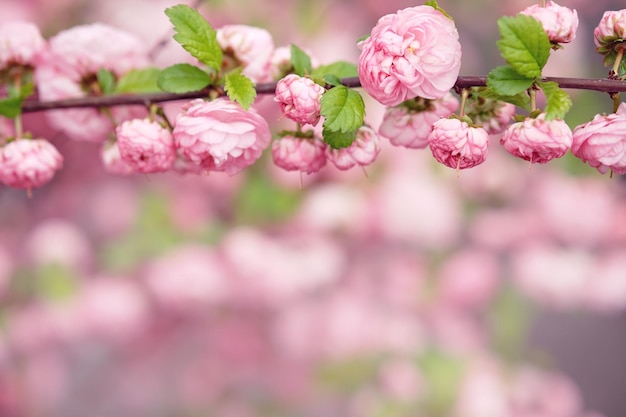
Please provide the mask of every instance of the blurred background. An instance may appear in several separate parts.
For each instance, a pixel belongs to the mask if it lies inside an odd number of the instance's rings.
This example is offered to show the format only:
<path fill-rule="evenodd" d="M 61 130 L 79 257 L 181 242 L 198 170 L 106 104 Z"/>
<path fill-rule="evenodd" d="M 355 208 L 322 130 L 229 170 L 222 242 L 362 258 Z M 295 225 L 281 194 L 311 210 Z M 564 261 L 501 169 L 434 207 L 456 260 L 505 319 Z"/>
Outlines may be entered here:
<path fill-rule="evenodd" d="M 570 155 L 544 166 L 532 166 L 506 153 L 494 136 L 486 163 L 458 174 L 435 163 L 429 150 L 394 149 L 385 140 L 378 161 L 367 169 L 341 172 L 328 167 L 300 181 L 299 174 L 279 171 L 267 155 L 241 175 L 192 175 L 112 176 L 102 169 L 99 145 L 69 140 L 50 127 L 43 112 L 25 116 L 25 128 L 52 141 L 65 158 L 64 167 L 49 184 L 28 194 L 22 190 L 0 188 L 0 417 L 216 416 L 225 417 L 270 416 L 588 417 L 625 415 L 626 371 L 626 183 L 618 176 L 601 175 Z M 198 8 L 214 27 L 234 23 L 262 26 L 272 33 L 276 47 L 294 43 L 306 49 L 322 64 L 339 60 L 358 61 L 357 39 L 368 34 L 380 16 L 415 4 L 402 0 L 284 1 L 211 0 Z M 180 2 L 167 0 L 0 0 L 0 21 L 25 20 L 36 22 L 46 37 L 81 23 L 103 22 L 139 35 L 150 48 L 172 33 L 163 9 Z M 532 1 L 441 0 L 440 5 L 455 18 L 463 49 L 462 75 L 484 75 L 502 62 L 496 48 L 498 16 L 516 14 Z M 552 54 L 544 75 L 603 78 L 608 72 L 594 51 L 593 30 L 605 10 L 619 10 L 622 1 L 561 1 L 561 5 L 577 9 L 581 21 L 576 40 Z M 569 91 L 575 104 L 566 119 L 572 128 L 612 108 L 609 96 L 594 92 Z M 262 97 L 256 104 L 276 132 L 288 125 L 270 97 Z M 162 67 L 189 59 L 172 41 L 156 51 L 155 63 Z M 367 122 L 376 127 L 381 123 L 383 108 L 367 98 Z M 180 103 L 167 104 L 174 113 Z"/>

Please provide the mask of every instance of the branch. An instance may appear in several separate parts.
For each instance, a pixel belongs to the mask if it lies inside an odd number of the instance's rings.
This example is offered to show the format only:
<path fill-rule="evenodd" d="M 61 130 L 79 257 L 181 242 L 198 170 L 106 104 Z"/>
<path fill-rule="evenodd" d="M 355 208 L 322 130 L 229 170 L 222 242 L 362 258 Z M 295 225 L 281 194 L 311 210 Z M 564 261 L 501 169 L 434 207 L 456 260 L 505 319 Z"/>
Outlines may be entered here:
<path fill-rule="evenodd" d="M 210 92 L 217 92 L 220 97 L 225 95 L 224 90 L 212 88 L 200 91 L 180 94 L 168 93 L 157 93 L 130 95 L 93 96 L 55 101 L 48 101 L 28 100 L 23 103 L 22 113 L 28 113 L 56 109 L 95 107 L 106 107 L 122 105 L 148 105 L 154 103 L 209 97 Z M 545 77 L 543 81 L 555 81 L 561 88 L 590 90 L 608 93 L 613 93 L 626 91 L 626 82 L 608 79 L 565 78 L 555 77 Z M 486 86 L 486 76 L 460 76 L 455 85 L 457 89 Z M 256 85 L 257 94 L 275 94 L 276 82 L 272 83 L 260 83 Z M 343 78 L 341 83 L 348 87 L 356 88 L 361 86 L 358 77 Z"/>

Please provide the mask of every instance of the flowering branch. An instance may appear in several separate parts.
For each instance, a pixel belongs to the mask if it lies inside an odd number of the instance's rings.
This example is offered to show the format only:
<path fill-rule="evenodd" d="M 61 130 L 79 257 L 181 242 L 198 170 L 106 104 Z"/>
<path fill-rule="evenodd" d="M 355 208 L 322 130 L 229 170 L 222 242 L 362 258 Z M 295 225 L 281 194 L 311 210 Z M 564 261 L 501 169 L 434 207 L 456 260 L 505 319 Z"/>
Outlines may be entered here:
<path fill-rule="evenodd" d="M 221 89 L 208 88 L 204 90 L 186 93 L 157 93 L 98 96 L 93 96 L 71 99 L 49 101 L 29 100 L 24 102 L 22 112 L 27 113 L 57 109 L 93 107 L 106 107 L 122 105 L 148 105 L 156 103 L 207 97 L 211 91 L 216 92 L 218 96 L 226 96 L 225 92 Z M 618 80 L 608 79 L 574 78 L 558 77 L 546 77 L 542 80 L 555 82 L 563 89 L 574 89 L 589 90 L 608 93 L 626 92 L 626 82 Z M 460 90 L 466 88 L 486 86 L 487 76 L 459 76 L 454 86 L 455 90 Z M 255 87 L 257 94 L 275 94 L 276 82 L 258 83 Z M 341 84 L 347 87 L 354 88 L 362 87 L 358 77 L 341 78 Z"/>

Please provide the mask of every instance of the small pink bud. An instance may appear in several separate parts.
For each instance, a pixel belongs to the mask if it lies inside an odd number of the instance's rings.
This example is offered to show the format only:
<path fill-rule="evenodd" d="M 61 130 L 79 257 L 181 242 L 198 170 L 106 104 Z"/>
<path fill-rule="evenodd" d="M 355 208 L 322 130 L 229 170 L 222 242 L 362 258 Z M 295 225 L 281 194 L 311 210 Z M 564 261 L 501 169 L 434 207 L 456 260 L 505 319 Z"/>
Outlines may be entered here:
<path fill-rule="evenodd" d="M 163 127 L 157 122 L 146 119 L 134 119 L 121 123 L 116 129 L 117 141 L 121 157 L 135 172 L 142 173 L 147 173 L 164 172 L 170 170 L 176 158 L 176 153 L 171 132 L 167 129 Z"/>
<path fill-rule="evenodd" d="M 626 8 L 618 11 L 605 11 L 598 25 L 594 30 L 594 41 L 596 46 L 600 47 L 614 41 L 626 39 Z"/>
<path fill-rule="evenodd" d="M 547 1 L 545 7 L 535 4 L 528 7 L 520 13 L 534 18 L 540 22 L 552 43 L 568 43 L 574 40 L 579 23 L 577 11 L 557 4 L 552 1 Z"/>
<path fill-rule="evenodd" d="M 439 162 L 451 168 L 462 169 L 473 167 L 482 163 L 485 161 L 488 153 L 489 135 L 484 129 L 471 127 L 465 122 L 455 118 L 449 118 L 440 120 L 434 124 L 433 129 L 429 137 L 429 145 L 435 159 Z"/>
<path fill-rule="evenodd" d="M 328 147 L 326 152 L 328 160 L 332 162 L 339 170 L 348 170 L 356 165 L 365 166 L 373 163 L 380 152 L 380 139 L 378 135 L 374 130 L 367 126 L 362 126 L 357 132 L 355 140 L 349 147 L 336 149 Z"/>
<path fill-rule="evenodd" d="M 274 101 L 279 104 L 284 115 L 288 118 L 303 125 L 307 124 L 316 125 L 320 118 L 320 100 L 325 91 L 323 87 L 316 83 L 311 79 L 307 77 L 301 77 L 295 74 L 289 74 L 277 83 Z"/>
<path fill-rule="evenodd" d="M 278 166 L 288 171 L 300 171 L 309 174 L 317 172 L 325 166 L 327 160 L 326 153 L 327 146 L 323 141 L 318 138 L 301 138 L 289 135 L 276 140 L 272 144 L 272 155 L 274 163 Z"/>
<path fill-rule="evenodd" d="M 570 148 L 572 144 L 572 132 L 568 125 L 562 120 L 545 120 L 545 112 L 534 118 L 527 117 L 523 122 L 515 123 L 508 127 L 501 138 L 500 142 L 509 153 L 522 159 L 535 163 L 543 164 L 553 159 L 562 157 Z"/>
<path fill-rule="evenodd" d="M 271 35 L 267 30 L 256 27 L 244 25 L 226 25 L 216 30 L 217 40 L 226 55 L 235 60 L 235 65 L 242 65 L 243 69 L 242 73 L 256 83 L 270 81 L 270 61 L 274 48 L 274 44 Z"/>
<path fill-rule="evenodd" d="M 62 168 L 63 162 L 63 157 L 51 143 L 44 139 L 25 139 L 19 138 L 9 143 L 0 149 L 0 181 L 10 187 L 29 189 L 41 186 L 50 181 L 56 171 Z"/>
<path fill-rule="evenodd" d="M 390 143 L 396 146 L 403 146 L 409 148 L 421 149 L 428 146 L 428 139 L 434 123 L 442 118 L 446 118 L 453 114 L 459 106 L 459 101 L 453 94 L 447 93 L 444 97 L 434 100 L 418 99 L 424 102 L 424 108 L 415 110 L 410 108 L 406 105 L 401 105 L 393 107 L 388 107 L 385 111 L 382 123 L 379 129 L 380 135 L 389 139 Z"/>

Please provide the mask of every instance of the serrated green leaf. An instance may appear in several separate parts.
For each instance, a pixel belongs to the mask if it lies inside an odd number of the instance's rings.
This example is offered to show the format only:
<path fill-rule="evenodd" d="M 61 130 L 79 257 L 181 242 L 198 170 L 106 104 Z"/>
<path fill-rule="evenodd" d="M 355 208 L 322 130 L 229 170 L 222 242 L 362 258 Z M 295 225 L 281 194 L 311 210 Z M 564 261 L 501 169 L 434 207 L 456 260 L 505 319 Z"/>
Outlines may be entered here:
<path fill-rule="evenodd" d="M 518 73 L 511 66 L 500 66 L 495 68 L 488 74 L 487 81 L 487 86 L 500 95 L 512 96 L 526 91 L 534 83 L 534 79 L 526 77 Z"/>
<path fill-rule="evenodd" d="M 165 10 L 165 13 L 174 26 L 174 30 L 177 32 L 174 38 L 187 51 L 194 57 L 216 71 L 221 69 L 223 58 L 223 54 L 220 46 L 217 40 L 216 33 L 209 23 L 200 15 L 198 11 L 186 5 L 180 4 Z"/>
<path fill-rule="evenodd" d="M 358 72 L 357 67 L 355 64 L 343 61 L 338 61 L 327 65 L 323 65 L 316 68 L 312 71 L 311 76 L 313 78 L 323 78 L 327 75 L 333 75 L 339 78 L 343 78 L 354 77 L 358 76 Z"/>
<path fill-rule="evenodd" d="M 563 119 L 571 107 L 572 106 L 572 102 L 568 94 L 555 82 L 539 82 L 538 85 L 542 90 L 546 98 L 546 105 L 545 109 L 546 116 L 546 120 Z"/>
<path fill-rule="evenodd" d="M 22 111 L 22 107 L 23 99 L 20 97 L 8 97 L 10 98 L 0 99 L 0 115 L 9 118 L 14 118 L 20 115 Z"/>
<path fill-rule="evenodd" d="M 98 83 L 103 94 L 110 94 L 114 91 L 115 87 L 115 76 L 112 71 L 105 69 L 99 69 L 97 73 L 97 77 Z"/>
<path fill-rule="evenodd" d="M 146 68 L 144 69 L 130 71 L 120 78 L 115 89 L 115 93 L 148 93 L 161 91 L 157 83 L 161 71 L 157 68 Z"/>
<path fill-rule="evenodd" d="M 362 96 L 356 91 L 343 86 L 337 86 L 325 92 L 321 99 L 321 113 L 324 118 L 324 129 L 331 131 L 347 132 L 356 130 L 362 126 L 365 113 L 365 106 Z"/>
<path fill-rule="evenodd" d="M 327 130 L 323 128 L 322 135 L 324 142 L 333 148 L 337 149 L 342 148 L 346 148 L 352 144 L 356 137 L 357 132 L 356 130 L 344 132 Z"/>
<path fill-rule="evenodd" d="M 225 83 L 224 87 L 227 94 L 230 99 L 238 103 L 246 110 L 252 105 L 257 95 L 254 83 L 239 71 L 229 73 L 225 77 Z"/>
<path fill-rule="evenodd" d="M 340 78 L 332 74 L 328 74 L 323 77 L 324 83 L 333 86 L 338 86 L 342 85 L 341 82 Z"/>
<path fill-rule="evenodd" d="M 479 96 L 489 99 L 501 101 L 509 103 L 522 108 L 529 111 L 530 109 L 530 99 L 527 94 L 523 93 L 518 94 L 513 96 L 509 96 L 501 95 L 497 93 L 490 88 L 481 88 L 479 91 Z"/>
<path fill-rule="evenodd" d="M 523 76 L 530 78 L 536 78 L 541 76 L 541 72 L 546 63 L 550 53 L 551 45 L 548 37 L 543 28 L 542 24 L 534 18 L 520 14 L 514 17 L 502 17 L 497 21 L 501 36 L 497 43 L 499 49 L 506 62 L 516 71 Z"/>
<path fill-rule="evenodd" d="M 176 64 L 161 71 L 157 80 L 157 85 L 161 90 L 173 93 L 183 93 L 195 91 L 199 91 L 208 86 L 212 81 L 209 75 L 199 68 L 189 64 Z"/>
<path fill-rule="evenodd" d="M 309 75 L 312 71 L 312 67 L 311 60 L 308 54 L 300 48 L 294 44 L 291 44 L 291 61 L 293 65 L 295 73 L 300 76 Z"/>

